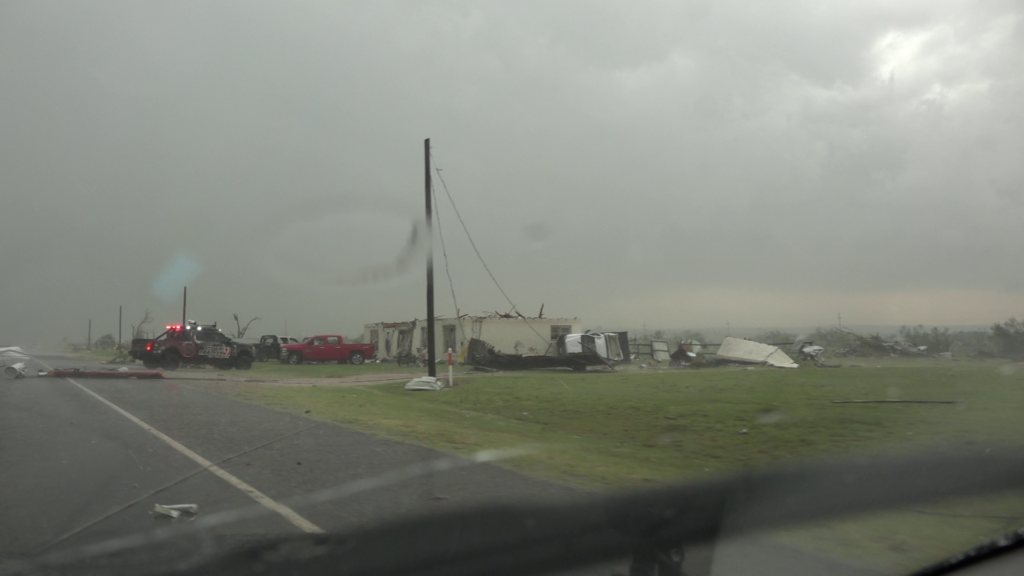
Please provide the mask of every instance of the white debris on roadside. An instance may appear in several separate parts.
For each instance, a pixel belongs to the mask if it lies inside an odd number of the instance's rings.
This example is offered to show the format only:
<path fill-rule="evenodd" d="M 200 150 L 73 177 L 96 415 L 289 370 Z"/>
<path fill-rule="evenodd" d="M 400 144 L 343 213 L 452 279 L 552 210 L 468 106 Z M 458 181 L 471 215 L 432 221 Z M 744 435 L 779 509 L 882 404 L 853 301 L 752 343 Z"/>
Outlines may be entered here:
<path fill-rule="evenodd" d="M 447 385 L 446 381 L 441 379 L 426 376 L 413 379 L 405 385 L 405 390 L 420 391 L 438 391 L 444 389 Z"/>
<path fill-rule="evenodd" d="M 156 504 L 154 507 L 153 512 L 158 515 L 166 516 L 177 519 L 181 515 L 180 511 L 172 509 Z"/>
<path fill-rule="evenodd" d="M 197 514 L 198 510 L 198 505 L 194 504 L 183 504 L 165 505 L 155 504 L 153 511 L 155 514 L 167 516 L 176 519 L 184 512 L 191 514 Z"/>

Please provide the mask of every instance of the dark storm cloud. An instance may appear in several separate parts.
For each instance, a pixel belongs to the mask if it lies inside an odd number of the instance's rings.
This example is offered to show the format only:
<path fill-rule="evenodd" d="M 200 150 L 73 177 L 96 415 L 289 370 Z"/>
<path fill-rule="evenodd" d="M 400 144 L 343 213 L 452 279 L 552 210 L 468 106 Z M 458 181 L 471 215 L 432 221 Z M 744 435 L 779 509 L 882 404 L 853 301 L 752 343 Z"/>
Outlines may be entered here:
<path fill-rule="evenodd" d="M 1024 144 L 1024 35 L 1019 4 L 794 2 L 775 5 L 699 2 L 335 3 L 5 3 L 0 8 L 0 140 L 3 325 L 7 333 L 27 338 L 77 337 L 87 318 L 101 317 L 106 332 L 120 303 L 137 315 L 148 306 L 172 321 L 180 312 L 152 297 L 153 280 L 181 252 L 195 256 L 204 270 L 191 288 L 197 318 L 227 320 L 232 312 L 260 314 L 266 328 L 354 332 L 365 321 L 423 315 L 420 273 L 375 287 L 334 286 L 322 278 L 395 260 L 422 208 L 422 138 L 432 137 L 437 161 L 483 254 L 508 292 L 530 313 L 544 301 L 547 313 L 582 316 L 588 323 L 634 326 L 658 318 L 664 326 L 709 323 L 730 314 L 734 323 L 821 323 L 843 304 L 857 308 L 867 322 L 985 322 L 1020 311 L 1024 273 L 1019 270 Z M 508 308 L 479 265 L 443 196 L 439 206 L 460 307 L 470 312 Z M 896 302 L 930 302 L 912 314 L 936 316 L 892 318 Z M 724 294 L 786 305 L 735 307 Z M 609 302 L 599 282 L 628 294 L 629 303 Z"/>

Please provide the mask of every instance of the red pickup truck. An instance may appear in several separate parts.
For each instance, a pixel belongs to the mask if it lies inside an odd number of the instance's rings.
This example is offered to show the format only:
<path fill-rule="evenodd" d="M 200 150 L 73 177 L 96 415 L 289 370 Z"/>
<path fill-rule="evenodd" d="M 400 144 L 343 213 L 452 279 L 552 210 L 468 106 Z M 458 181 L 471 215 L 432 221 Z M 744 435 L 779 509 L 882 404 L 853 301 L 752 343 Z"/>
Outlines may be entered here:
<path fill-rule="evenodd" d="M 305 362 L 316 362 L 335 361 L 340 364 L 348 362 L 357 365 L 362 364 L 365 359 L 373 357 L 375 349 L 373 344 L 345 344 L 341 335 L 318 335 L 306 339 L 300 343 L 289 344 L 282 346 L 281 362 L 296 365 Z"/>

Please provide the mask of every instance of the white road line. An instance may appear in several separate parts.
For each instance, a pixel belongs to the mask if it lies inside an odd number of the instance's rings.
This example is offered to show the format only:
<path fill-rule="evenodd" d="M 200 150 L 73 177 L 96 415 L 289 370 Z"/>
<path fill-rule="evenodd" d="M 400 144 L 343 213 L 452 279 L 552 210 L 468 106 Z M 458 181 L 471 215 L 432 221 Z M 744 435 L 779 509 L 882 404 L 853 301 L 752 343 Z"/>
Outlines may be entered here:
<path fill-rule="evenodd" d="M 224 470 L 153 427 L 74 380 L 66 377 L 68 381 L 169 445 L 173 448 L 249 496 L 265 507 L 277 513 L 306 533 L 322 533 L 325 531 L 303 517 L 290 508 L 273 500 L 252 486 Z M 48 369 L 53 369 L 37 360 L 35 360 Z"/>

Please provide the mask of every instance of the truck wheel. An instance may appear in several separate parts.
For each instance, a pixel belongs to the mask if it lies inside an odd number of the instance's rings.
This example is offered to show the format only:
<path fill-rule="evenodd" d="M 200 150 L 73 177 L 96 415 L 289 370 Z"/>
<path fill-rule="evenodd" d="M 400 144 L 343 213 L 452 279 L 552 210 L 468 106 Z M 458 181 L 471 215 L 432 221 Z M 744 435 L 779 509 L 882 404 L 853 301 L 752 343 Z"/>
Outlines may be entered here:
<path fill-rule="evenodd" d="M 292 365 L 298 365 L 302 363 L 302 354 L 299 352 L 294 352 L 288 355 L 288 363 Z"/>
<path fill-rule="evenodd" d="M 349 362 L 354 365 L 359 365 L 363 364 L 364 360 L 364 356 L 362 352 L 355 351 L 351 354 L 349 358 Z"/>
<path fill-rule="evenodd" d="M 165 353 L 161 358 L 160 365 L 164 370 L 173 371 L 178 369 L 181 363 L 179 358 L 176 354 L 172 353 Z"/>
<path fill-rule="evenodd" d="M 143 358 L 143 364 L 145 368 L 152 370 L 159 368 L 161 364 L 160 361 L 154 358 Z"/>
<path fill-rule="evenodd" d="M 235 368 L 239 370 L 250 370 L 252 366 L 252 359 L 248 356 L 239 356 L 236 360 L 235 364 Z"/>

